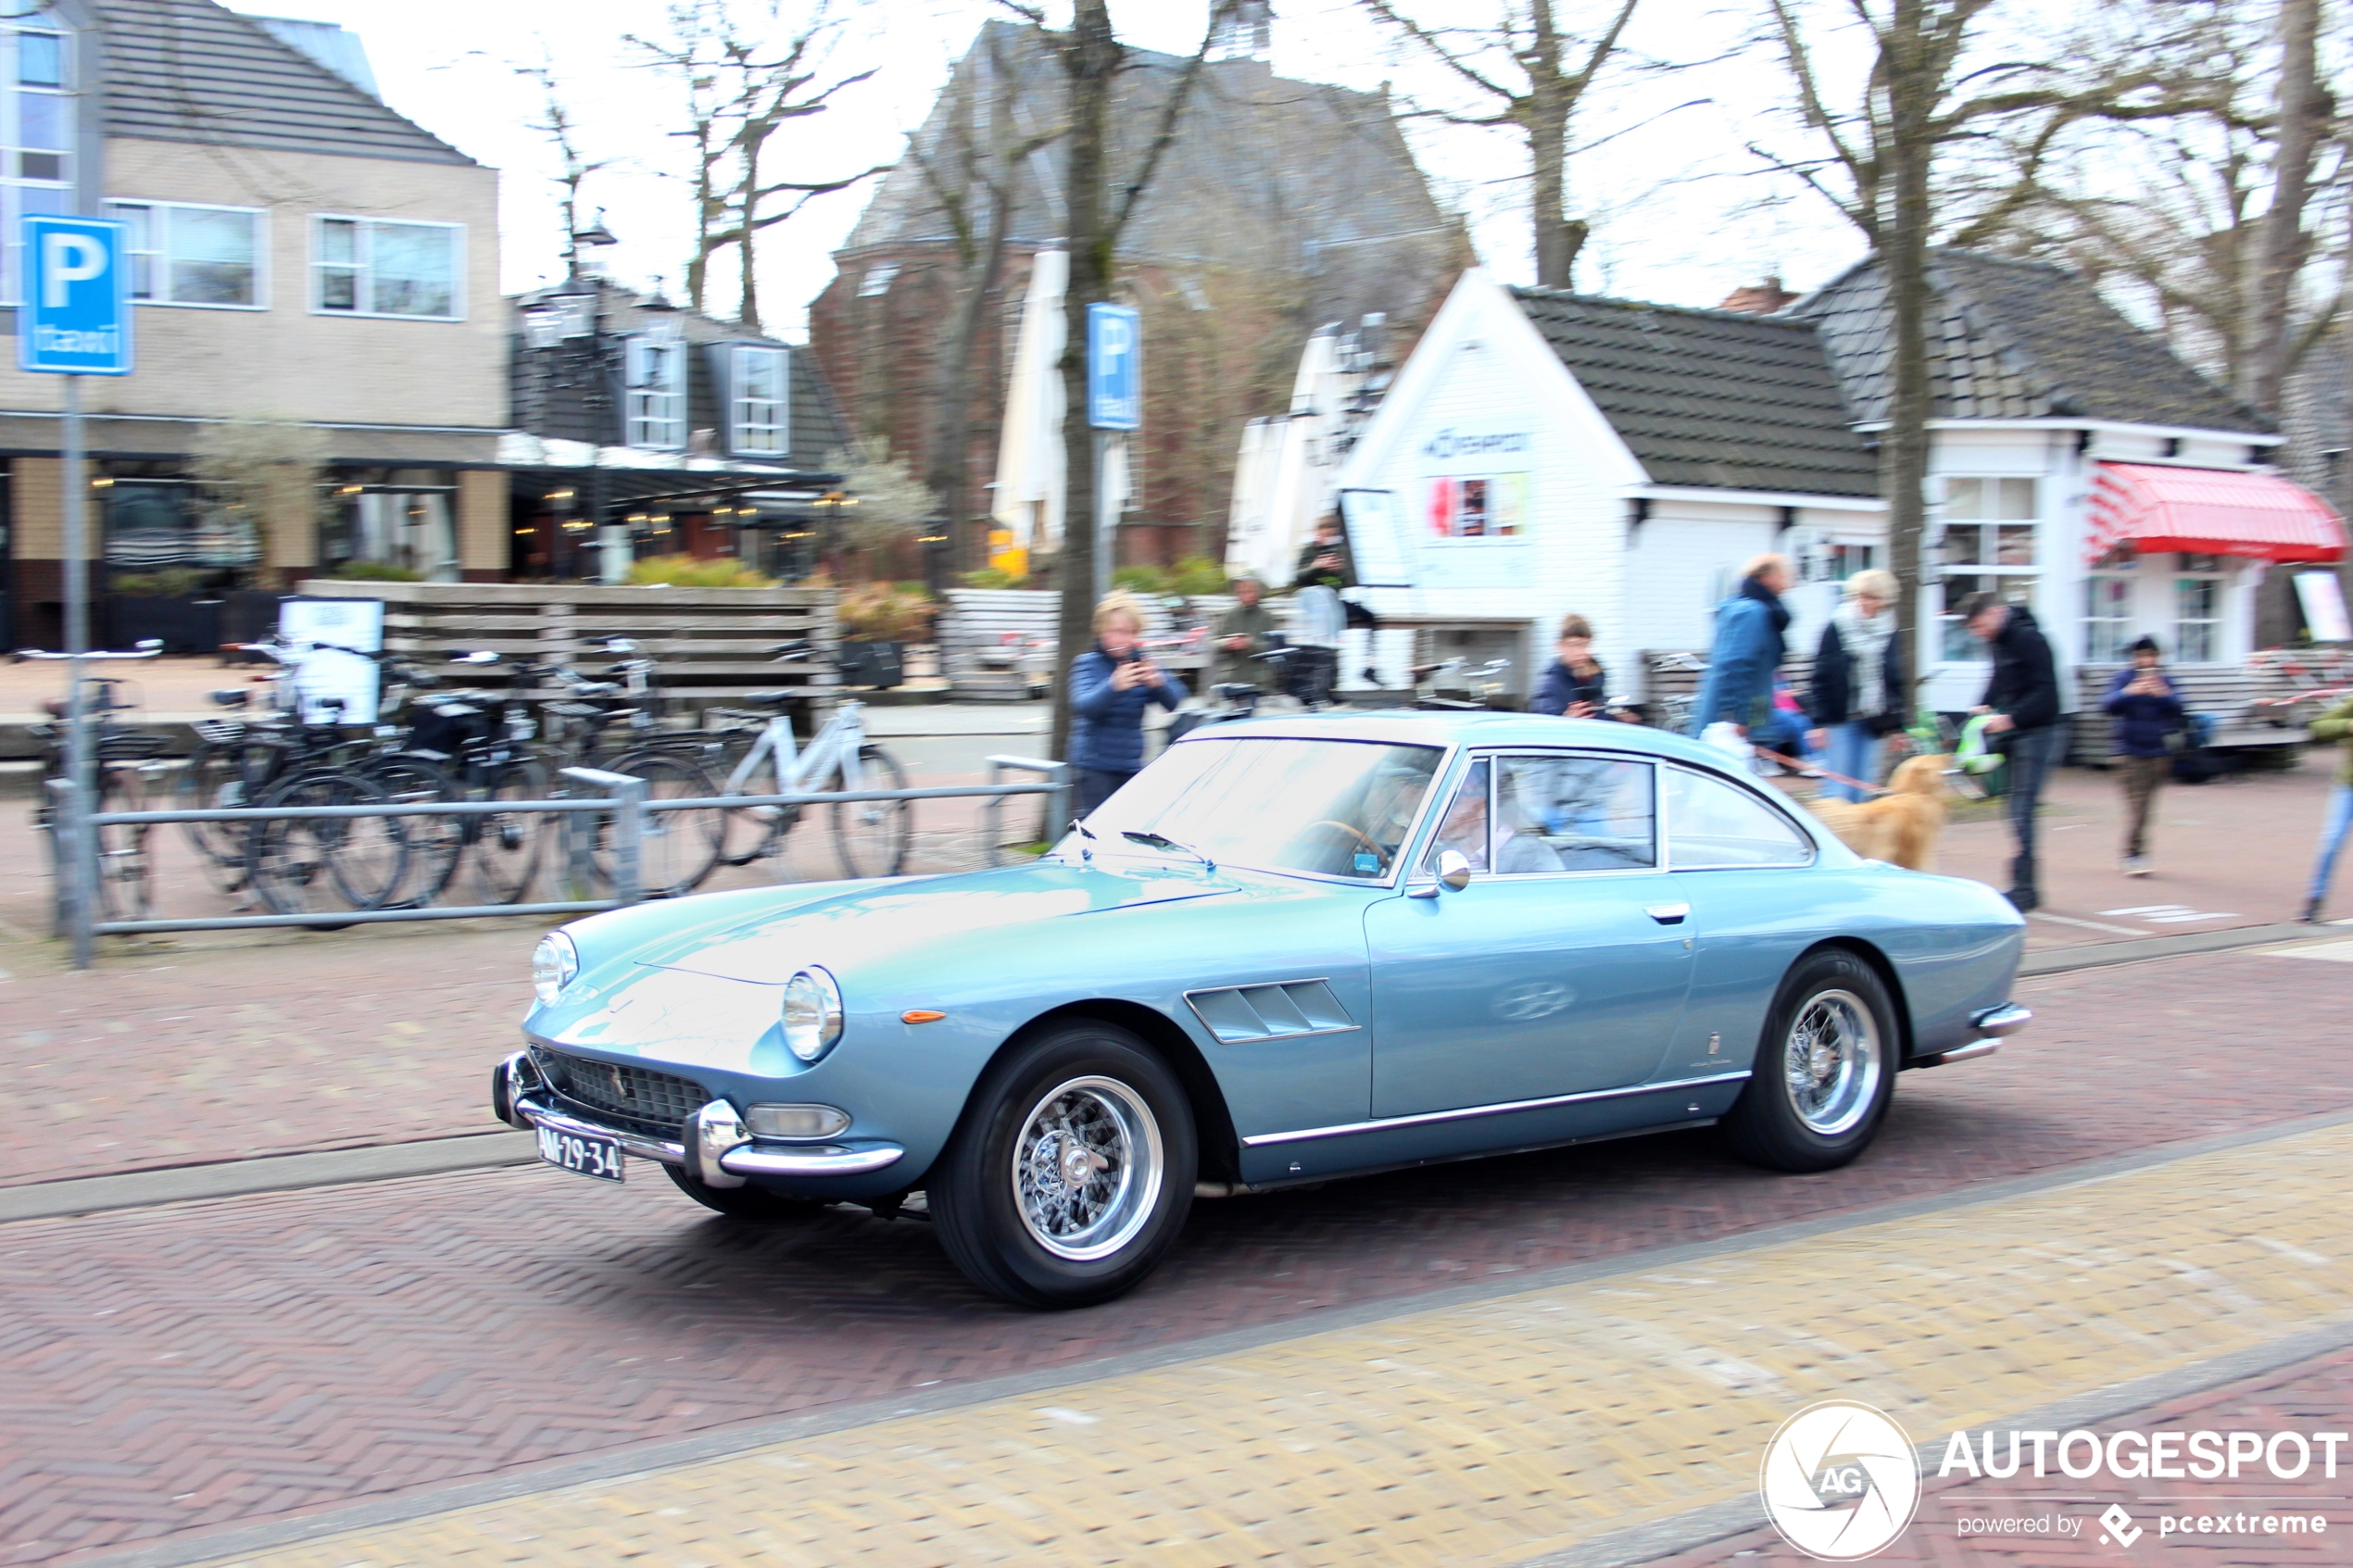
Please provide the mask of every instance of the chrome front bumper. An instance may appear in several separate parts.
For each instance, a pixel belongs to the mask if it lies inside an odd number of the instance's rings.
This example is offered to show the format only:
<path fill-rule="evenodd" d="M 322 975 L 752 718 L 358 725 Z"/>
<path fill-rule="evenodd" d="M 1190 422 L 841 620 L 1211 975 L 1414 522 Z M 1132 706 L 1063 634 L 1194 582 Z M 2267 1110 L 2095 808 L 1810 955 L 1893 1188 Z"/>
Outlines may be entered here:
<path fill-rule="evenodd" d="M 553 1095 L 526 1052 L 515 1052 L 501 1061 L 493 1073 L 492 1108 L 496 1118 L 522 1131 L 537 1128 L 616 1141 L 628 1153 L 686 1168 L 706 1185 L 722 1188 L 741 1187 L 751 1175 L 783 1178 L 862 1175 L 889 1168 L 904 1156 L 903 1147 L 885 1142 L 792 1144 L 754 1140 L 732 1103 L 715 1099 L 686 1120 L 684 1141 L 665 1141 L 598 1123 L 555 1104 Z"/>
<path fill-rule="evenodd" d="M 2001 1040 L 2022 1030 L 2032 1022 L 2033 1014 L 2023 1006 L 2012 1002 L 1983 1010 L 1972 1015 L 1971 1025 L 1979 1038 L 1965 1046 L 1914 1060 L 1910 1065 L 1920 1068 L 1932 1067 L 1991 1057 L 2001 1048 Z"/>

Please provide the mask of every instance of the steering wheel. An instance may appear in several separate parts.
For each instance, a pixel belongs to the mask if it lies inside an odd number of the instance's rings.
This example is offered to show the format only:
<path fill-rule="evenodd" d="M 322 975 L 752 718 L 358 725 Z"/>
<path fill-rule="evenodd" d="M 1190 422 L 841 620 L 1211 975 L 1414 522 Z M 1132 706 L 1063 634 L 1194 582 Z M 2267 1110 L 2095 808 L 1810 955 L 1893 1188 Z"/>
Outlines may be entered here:
<path fill-rule="evenodd" d="M 1391 858 L 1390 852 L 1383 849 L 1380 846 L 1357 828 L 1348 823 L 1329 819 L 1322 819 L 1309 824 L 1310 831 L 1318 828 L 1334 828 L 1353 837 L 1376 855 L 1378 860 L 1378 870 L 1385 872 Z"/>

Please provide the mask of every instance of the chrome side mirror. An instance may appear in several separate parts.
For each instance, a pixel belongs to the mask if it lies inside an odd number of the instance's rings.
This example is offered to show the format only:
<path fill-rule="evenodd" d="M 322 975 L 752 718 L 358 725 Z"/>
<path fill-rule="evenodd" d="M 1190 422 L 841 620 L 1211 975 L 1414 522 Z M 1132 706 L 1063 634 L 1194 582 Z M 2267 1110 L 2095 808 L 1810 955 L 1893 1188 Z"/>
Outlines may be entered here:
<path fill-rule="evenodd" d="M 1440 884 L 1449 891 L 1459 892 L 1465 890 L 1471 881 L 1472 868 L 1466 856 L 1458 851 L 1445 850 L 1441 853 L 1437 879 Z"/>

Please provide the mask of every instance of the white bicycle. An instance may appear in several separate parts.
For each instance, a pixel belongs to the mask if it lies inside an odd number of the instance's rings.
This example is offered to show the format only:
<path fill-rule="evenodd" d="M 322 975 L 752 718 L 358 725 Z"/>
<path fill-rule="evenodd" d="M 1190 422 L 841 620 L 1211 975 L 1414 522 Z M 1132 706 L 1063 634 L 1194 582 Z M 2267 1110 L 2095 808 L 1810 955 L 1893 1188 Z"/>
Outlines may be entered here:
<path fill-rule="evenodd" d="M 908 788 L 905 771 L 885 749 L 865 738 L 862 703 L 845 700 L 804 747 L 797 746 L 786 706 L 803 692 L 751 693 L 760 709 L 711 708 L 706 716 L 714 743 L 729 755 L 747 733 L 754 738 L 727 772 L 721 797 L 851 793 Z M 826 806 L 837 857 L 844 872 L 851 878 L 899 874 L 910 839 L 910 801 L 900 800 L 835 802 Z M 751 805 L 728 809 L 720 859 L 728 865 L 740 866 L 776 856 L 801 815 L 800 806 Z M 804 659 L 812 645 L 801 640 L 772 648 L 783 662 Z"/>

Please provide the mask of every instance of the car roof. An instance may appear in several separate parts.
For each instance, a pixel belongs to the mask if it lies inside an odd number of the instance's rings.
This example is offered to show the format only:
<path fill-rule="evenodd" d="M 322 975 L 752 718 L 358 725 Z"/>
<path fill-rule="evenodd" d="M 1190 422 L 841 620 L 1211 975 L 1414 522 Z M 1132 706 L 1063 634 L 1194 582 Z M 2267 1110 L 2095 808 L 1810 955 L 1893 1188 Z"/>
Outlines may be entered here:
<path fill-rule="evenodd" d="M 1581 746 L 1603 747 L 1691 762 L 1718 771 L 1730 771 L 1735 759 L 1719 748 L 1660 730 L 1623 722 L 1494 711 L 1444 711 L 1396 709 L 1331 711 L 1227 721 L 1198 727 L 1180 743 L 1239 737 L 1288 737 L 1402 745 L 1482 746 Z"/>

